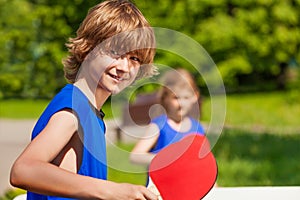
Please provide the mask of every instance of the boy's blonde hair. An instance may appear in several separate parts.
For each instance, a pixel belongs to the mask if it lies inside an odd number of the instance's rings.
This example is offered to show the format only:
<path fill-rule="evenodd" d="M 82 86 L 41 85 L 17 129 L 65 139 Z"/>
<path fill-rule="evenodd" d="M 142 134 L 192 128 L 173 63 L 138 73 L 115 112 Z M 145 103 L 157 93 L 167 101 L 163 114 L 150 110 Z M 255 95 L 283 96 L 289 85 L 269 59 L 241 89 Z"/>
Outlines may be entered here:
<path fill-rule="evenodd" d="M 148 76 L 151 76 L 156 73 L 156 68 L 152 65 L 155 53 L 155 39 L 153 31 L 145 18 L 135 5 L 133 5 L 129 0 L 109 0 L 99 4 L 90 9 L 86 17 L 77 31 L 77 37 L 69 39 L 69 43 L 67 45 L 70 55 L 63 61 L 65 74 L 65 77 L 69 82 L 74 83 L 81 64 L 87 55 L 95 48 L 99 48 L 99 52 L 108 54 L 112 51 L 116 52 L 121 55 L 128 53 L 135 53 L 140 58 L 142 66 L 141 67 L 137 78 Z"/>

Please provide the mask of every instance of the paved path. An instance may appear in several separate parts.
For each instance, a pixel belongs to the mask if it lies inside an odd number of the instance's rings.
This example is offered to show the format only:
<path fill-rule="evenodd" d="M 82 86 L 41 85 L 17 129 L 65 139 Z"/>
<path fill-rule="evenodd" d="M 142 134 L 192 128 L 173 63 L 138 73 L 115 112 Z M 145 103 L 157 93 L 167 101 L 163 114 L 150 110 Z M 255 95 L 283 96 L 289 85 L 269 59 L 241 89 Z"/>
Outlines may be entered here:
<path fill-rule="evenodd" d="M 30 140 L 30 134 L 33 127 L 35 121 L 31 120 L 12 120 L 0 119 L 0 197 L 8 188 L 12 187 L 9 184 L 9 176 L 10 168 L 14 161 L 28 143 Z"/>

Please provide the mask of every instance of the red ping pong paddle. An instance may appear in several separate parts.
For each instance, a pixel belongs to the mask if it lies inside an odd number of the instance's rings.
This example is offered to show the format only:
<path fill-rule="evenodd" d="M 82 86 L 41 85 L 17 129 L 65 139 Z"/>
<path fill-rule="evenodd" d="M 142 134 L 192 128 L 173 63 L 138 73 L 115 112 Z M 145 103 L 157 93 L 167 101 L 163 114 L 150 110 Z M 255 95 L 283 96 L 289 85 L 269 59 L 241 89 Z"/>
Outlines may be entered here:
<path fill-rule="evenodd" d="M 210 150 L 209 142 L 205 136 L 197 134 L 191 134 L 180 141 L 170 145 L 159 152 L 150 163 L 149 170 L 150 181 L 152 180 L 159 192 L 163 200 L 197 200 L 201 199 L 211 190 L 215 183 L 217 176 L 217 164 L 215 159 Z"/>

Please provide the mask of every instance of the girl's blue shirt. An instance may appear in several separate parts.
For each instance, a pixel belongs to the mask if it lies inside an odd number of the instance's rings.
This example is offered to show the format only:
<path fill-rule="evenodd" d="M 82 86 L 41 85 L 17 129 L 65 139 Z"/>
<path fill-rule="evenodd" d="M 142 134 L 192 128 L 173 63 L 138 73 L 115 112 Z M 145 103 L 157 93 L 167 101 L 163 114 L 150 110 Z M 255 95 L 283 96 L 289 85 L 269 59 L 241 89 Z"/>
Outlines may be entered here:
<path fill-rule="evenodd" d="M 175 130 L 168 124 L 168 120 L 167 115 L 160 115 L 152 120 L 152 123 L 156 124 L 159 128 L 160 132 L 159 131 L 159 136 L 156 144 L 152 150 L 151 151 L 151 152 L 156 153 L 160 151 L 163 148 L 180 140 L 184 137 L 190 134 L 194 133 L 203 135 L 205 134 L 204 129 L 200 123 L 196 120 L 192 118 L 188 118 L 190 119 L 192 124 L 190 129 L 185 132 L 179 132 Z"/>
<path fill-rule="evenodd" d="M 80 128 L 78 129 L 82 131 L 82 139 L 83 147 L 82 162 L 78 172 L 78 174 L 92 177 L 105 180 L 107 179 L 107 170 L 105 134 L 106 128 L 104 123 L 97 110 L 92 106 L 87 98 L 77 87 L 72 84 L 67 84 L 52 100 L 47 107 L 37 122 L 33 130 L 32 135 L 33 140 L 45 127 L 53 114 L 61 110 L 66 109 L 71 109 L 76 115 L 79 121 Z M 54 199 L 52 200 L 72 199 L 52 196 L 47 196 L 38 194 L 28 191 L 27 194 L 27 200 L 47 200 Z"/>

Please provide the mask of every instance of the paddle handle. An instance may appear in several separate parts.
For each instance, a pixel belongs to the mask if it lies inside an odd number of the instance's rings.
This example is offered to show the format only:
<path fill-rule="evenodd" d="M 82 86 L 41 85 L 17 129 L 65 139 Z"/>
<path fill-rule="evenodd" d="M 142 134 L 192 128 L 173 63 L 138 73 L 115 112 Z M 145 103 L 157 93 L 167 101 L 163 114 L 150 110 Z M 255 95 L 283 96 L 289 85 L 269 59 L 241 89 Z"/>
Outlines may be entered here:
<path fill-rule="evenodd" d="M 147 187 L 149 190 L 158 196 L 158 200 L 163 200 L 157 188 L 150 177 L 149 178 L 149 179 Z"/>

